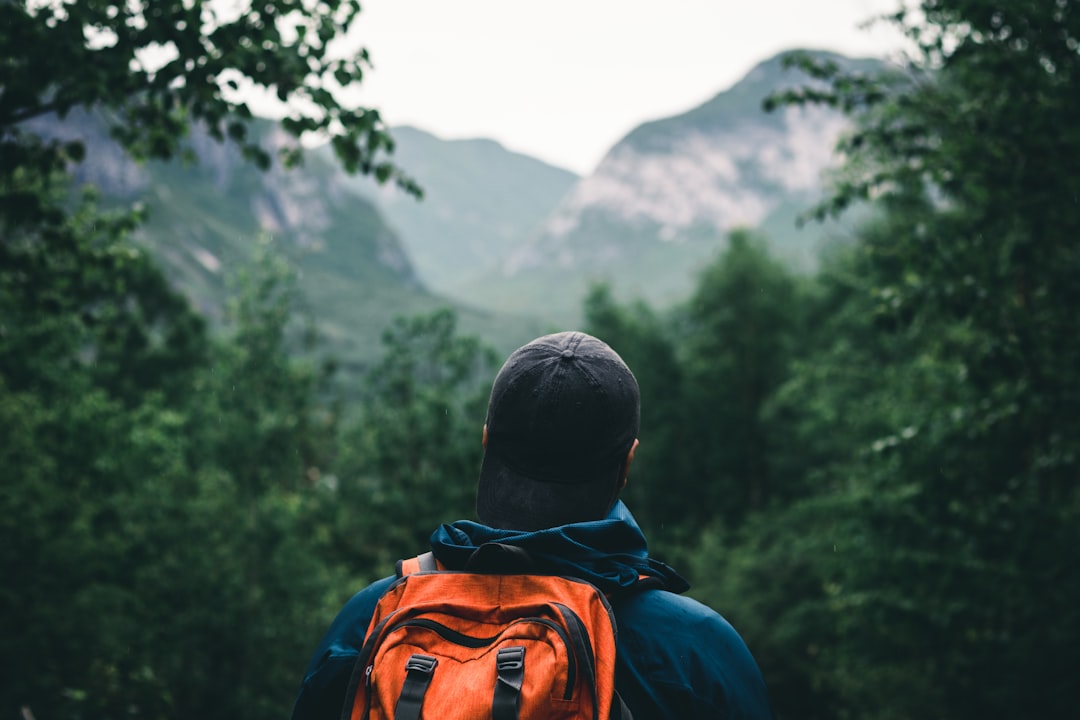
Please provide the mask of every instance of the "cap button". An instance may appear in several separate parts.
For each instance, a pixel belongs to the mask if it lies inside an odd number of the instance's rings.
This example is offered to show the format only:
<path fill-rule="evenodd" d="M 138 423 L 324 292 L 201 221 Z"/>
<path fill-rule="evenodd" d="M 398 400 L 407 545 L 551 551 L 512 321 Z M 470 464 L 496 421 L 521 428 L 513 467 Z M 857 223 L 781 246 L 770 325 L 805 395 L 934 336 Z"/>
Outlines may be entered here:
<path fill-rule="evenodd" d="M 573 358 L 575 354 L 573 350 L 569 349 L 565 349 L 561 354 L 561 359 L 568 359 Z"/>

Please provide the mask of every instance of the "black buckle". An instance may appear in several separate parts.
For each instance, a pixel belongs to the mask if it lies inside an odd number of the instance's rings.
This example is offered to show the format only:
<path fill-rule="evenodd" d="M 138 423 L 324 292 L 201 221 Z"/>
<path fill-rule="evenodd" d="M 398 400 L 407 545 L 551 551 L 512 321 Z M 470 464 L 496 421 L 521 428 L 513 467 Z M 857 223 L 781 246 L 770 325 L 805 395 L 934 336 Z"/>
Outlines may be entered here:
<path fill-rule="evenodd" d="M 438 660 L 434 657 L 418 654 L 413 654 L 406 663 L 406 671 L 410 672 L 415 670 L 428 675 L 432 674 L 437 666 Z"/>
<path fill-rule="evenodd" d="M 497 654 L 497 670 L 501 672 L 519 670 L 523 668 L 524 663 L 525 647 L 521 646 L 516 646 L 500 649 Z"/>

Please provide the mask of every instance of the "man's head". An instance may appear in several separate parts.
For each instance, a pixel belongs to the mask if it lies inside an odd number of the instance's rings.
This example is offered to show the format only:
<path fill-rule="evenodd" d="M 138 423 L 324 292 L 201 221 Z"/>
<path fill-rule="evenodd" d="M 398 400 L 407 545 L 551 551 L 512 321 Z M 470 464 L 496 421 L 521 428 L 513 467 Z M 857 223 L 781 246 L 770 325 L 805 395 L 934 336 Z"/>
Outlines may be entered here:
<path fill-rule="evenodd" d="M 507 529 L 534 530 L 601 518 L 607 513 L 626 480 L 639 429 L 640 402 L 637 381 L 622 359 L 602 341 L 581 332 L 566 332 L 540 337 L 512 353 L 494 380 L 484 433 L 485 452 L 477 491 L 477 515 L 485 525 Z"/>

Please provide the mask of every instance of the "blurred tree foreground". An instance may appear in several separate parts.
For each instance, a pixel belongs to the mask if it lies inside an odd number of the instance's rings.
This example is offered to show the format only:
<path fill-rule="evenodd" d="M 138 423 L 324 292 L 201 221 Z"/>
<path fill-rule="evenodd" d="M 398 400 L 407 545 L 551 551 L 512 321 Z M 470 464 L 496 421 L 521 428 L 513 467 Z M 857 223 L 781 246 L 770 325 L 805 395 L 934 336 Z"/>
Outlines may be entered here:
<path fill-rule="evenodd" d="M 342 103 L 339 91 L 360 82 L 369 59 L 363 48 L 350 52 L 338 48 L 361 12 L 357 0 L 327 0 L 317 3 L 294 0 L 267 0 L 257 3 L 219 3 L 200 0 L 156 0 L 152 2 L 100 2 L 96 0 L 17 0 L 0 4 L 0 47 L 3 51 L 3 91 L 0 95 L 0 146 L 4 173 L 42 171 L 63 161 L 82 159 L 80 144 L 42 143 L 19 124 L 49 112 L 63 118 L 74 108 L 109 111 L 112 135 L 136 158 L 168 159 L 183 152 L 182 140 L 192 122 L 203 123 L 214 139 L 235 141 L 248 159 L 265 168 L 272 160 L 266 150 L 248 139 L 248 123 L 253 116 L 247 100 L 256 93 L 277 98 L 283 114 L 279 124 L 298 142 L 282 151 L 282 160 L 289 164 L 301 160 L 300 136 L 309 132 L 326 136 L 347 171 L 374 175 L 381 182 L 392 178 L 416 193 L 419 189 L 384 157 L 393 145 L 377 110 Z M 37 204 L 33 192 L 18 196 L 33 209 Z"/>
<path fill-rule="evenodd" d="M 1080 7 L 1071 1 L 926 0 L 890 16 L 913 40 L 912 57 L 886 75 L 859 76 L 797 58 L 821 81 L 768 103 L 827 102 L 853 115 L 833 193 L 812 215 L 869 202 L 874 218 L 812 278 L 796 277 L 764 252 L 760 238 L 741 230 L 701 276 L 689 302 L 668 315 L 638 303 L 622 306 L 598 286 L 584 305 L 588 328 L 621 352 L 640 379 L 643 402 L 642 444 L 626 494 L 658 553 L 692 576 L 695 594 L 731 618 L 761 662 L 779 718 L 1072 718 L 1075 668 L 1080 667 L 1080 186 Z M 296 358 L 304 337 L 291 271 L 264 242 L 238 277 L 225 333 L 214 335 L 128 237 L 138 213 L 102 213 L 91 194 L 73 199 L 64 170 L 81 148 L 39 139 L 19 124 L 36 114 L 86 106 L 108 109 L 117 135 L 138 158 L 181 153 L 186 123 L 203 122 L 262 163 L 271 159 L 246 142 L 248 110 L 234 90 L 252 82 L 298 102 L 283 122 L 291 132 L 330 132 L 346 166 L 408 184 L 382 157 L 389 146 L 375 111 L 340 107 L 330 89 L 360 79 L 363 56 L 343 62 L 329 48 L 356 18 L 357 3 L 273 1 L 215 17 L 203 2 L 109 3 L 0 3 L 0 574 L 0 715 L 16 718 L 24 707 L 41 719 L 284 717 L 312 646 L 343 599 L 419 549 L 436 523 L 470 515 L 485 397 L 498 360 L 474 339 L 458 337 L 453 312 L 397 321 L 383 335 L 386 354 L 343 407 L 326 386 L 329 371 Z"/>
<path fill-rule="evenodd" d="M 825 84 L 777 98 L 778 102 L 826 102 L 850 112 L 859 124 L 840 146 L 847 157 L 832 198 L 818 212 L 838 211 L 854 200 L 871 200 L 881 213 L 850 254 L 819 278 L 831 310 L 814 341 L 768 407 L 783 447 L 825 450 L 805 466 L 819 488 L 812 498 L 755 520 L 730 562 L 743 571 L 719 575 L 732 604 L 756 597 L 755 621 L 771 638 L 766 651 L 792 682 L 806 683 L 802 708 L 781 692 L 776 703 L 786 716 L 915 717 L 1066 717 L 1075 713 L 1071 687 L 1080 633 L 1080 268 L 1080 124 L 1080 5 L 1064 0 L 1039 3 L 932 0 L 891 16 L 915 45 L 913 59 L 889 77 L 847 76 L 833 67 L 805 63 Z M 798 601 L 774 585 L 803 590 Z"/>
<path fill-rule="evenodd" d="M 1080 5 L 1063 0 L 1041 3 L 937 0 L 912 3 L 887 19 L 903 28 L 915 48 L 906 63 L 880 76 L 854 75 L 804 57 L 792 57 L 820 82 L 767 100 L 768 107 L 791 103 L 827 103 L 850 113 L 856 125 L 840 144 L 847 161 L 834 178 L 834 193 L 809 215 L 822 217 L 863 201 L 877 211 L 851 248 L 836 253 L 808 287 L 753 260 L 745 237 L 734 237 L 727 253 L 702 274 L 696 298 L 669 323 L 654 323 L 640 310 L 607 306 L 594 295 L 589 319 L 638 370 L 644 398 L 663 393 L 679 430 L 652 442 L 644 429 L 640 457 L 659 454 L 661 468 L 643 467 L 637 479 L 674 489 L 679 499 L 648 504 L 651 536 L 662 551 L 689 564 L 698 595 L 723 610 L 745 634 L 763 667 L 778 716 L 789 718 L 1068 717 L 1075 715 L 1072 678 L 1080 658 L 1080 262 Z M 677 373 L 658 365 L 665 336 Z M 770 315 L 770 300 L 785 297 L 785 313 Z"/>
<path fill-rule="evenodd" d="M 184 140 L 191 123 L 201 123 L 218 140 L 238 143 L 246 157 L 263 168 L 274 159 L 249 138 L 247 92 L 263 89 L 284 104 L 282 127 L 298 141 L 279 159 L 288 165 L 300 161 L 299 138 L 310 131 L 327 137 L 345 168 L 419 190 L 386 159 L 392 145 L 376 110 L 342 104 L 334 91 L 362 80 L 366 54 L 341 55 L 333 48 L 357 17 L 359 3 L 339 0 L 316 3 L 275 0 L 246 4 L 195 2 L 44 2 L 0 2 L 0 429 L 0 565 L 4 579 L 0 592 L 0 715 L 79 718 L 270 717 L 285 713 L 314 636 L 349 585 L 344 566 L 326 561 L 325 537 L 311 523 L 322 514 L 320 472 L 328 467 L 336 440 L 337 415 L 321 402 L 321 373 L 290 358 L 293 297 L 287 270 L 265 253 L 239 285 L 225 335 L 212 338 L 204 321 L 172 290 L 148 256 L 128 240 L 139 212 L 101 212 L 91 191 L 75 198 L 66 169 L 83 158 L 83 144 L 39 138 L 25 122 L 82 107 L 108 117 L 114 137 L 137 160 L 165 159 L 185 154 Z"/>

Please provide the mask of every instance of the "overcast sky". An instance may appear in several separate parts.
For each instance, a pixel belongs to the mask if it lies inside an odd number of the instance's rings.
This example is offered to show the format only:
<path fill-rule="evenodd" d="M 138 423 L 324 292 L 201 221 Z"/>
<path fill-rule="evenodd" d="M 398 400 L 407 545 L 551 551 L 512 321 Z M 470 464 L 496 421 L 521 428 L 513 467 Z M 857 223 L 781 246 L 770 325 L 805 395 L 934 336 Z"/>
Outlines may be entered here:
<path fill-rule="evenodd" d="M 365 0 L 355 36 L 369 51 L 375 68 L 366 76 L 358 100 L 379 109 L 390 125 L 411 124 L 445 138 L 490 137 L 513 149 L 583 174 L 590 172 L 613 144 L 641 122 L 673 115 L 699 105 L 738 80 L 757 63 L 781 51 L 798 47 L 833 50 L 851 55 L 887 55 L 901 44 L 897 32 L 882 23 L 868 30 L 858 27 L 865 19 L 895 9 L 899 0 Z"/>

